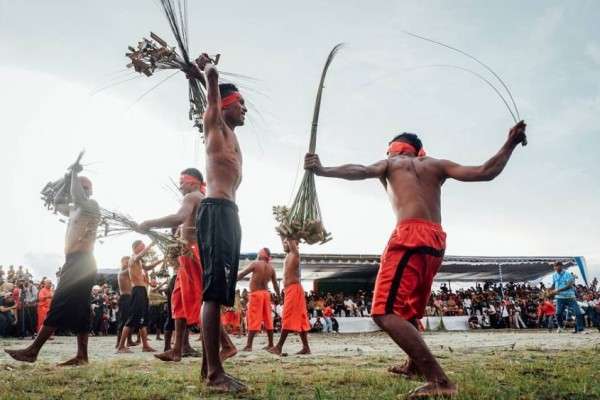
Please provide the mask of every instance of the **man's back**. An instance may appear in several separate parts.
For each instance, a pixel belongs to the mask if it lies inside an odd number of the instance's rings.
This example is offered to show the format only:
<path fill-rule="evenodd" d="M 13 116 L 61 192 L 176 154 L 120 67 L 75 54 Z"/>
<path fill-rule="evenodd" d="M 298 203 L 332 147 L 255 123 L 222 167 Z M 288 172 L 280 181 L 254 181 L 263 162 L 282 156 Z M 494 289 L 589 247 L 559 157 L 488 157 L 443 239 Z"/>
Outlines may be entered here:
<path fill-rule="evenodd" d="M 299 253 L 295 252 L 289 252 L 286 257 L 284 261 L 284 265 L 283 278 L 284 287 L 287 287 L 295 283 L 300 283 L 300 269 L 299 271 L 300 260 Z"/>
<path fill-rule="evenodd" d="M 249 287 L 251 292 L 262 290 L 268 290 L 268 283 L 272 280 L 274 272 L 273 268 L 270 264 L 263 260 L 258 260 L 254 262 L 252 275 L 250 281 Z"/>
<path fill-rule="evenodd" d="M 205 197 L 203 193 L 199 191 L 195 191 L 185 195 L 185 198 L 189 199 L 193 202 L 194 206 L 192 211 L 185 219 L 181 227 L 182 229 L 182 236 L 185 241 L 189 244 L 197 244 L 196 223 L 196 217 L 198 208 L 201 202 Z"/>
<path fill-rule="evenodd" d="M 134 262 L 130 262 L 129 269 L 129 275 L 131 282 L 132 286 L 141 286 L 146 287 L 146 280 L 144 272 L 142 266 L 142 261 L 141 260 Z"/>

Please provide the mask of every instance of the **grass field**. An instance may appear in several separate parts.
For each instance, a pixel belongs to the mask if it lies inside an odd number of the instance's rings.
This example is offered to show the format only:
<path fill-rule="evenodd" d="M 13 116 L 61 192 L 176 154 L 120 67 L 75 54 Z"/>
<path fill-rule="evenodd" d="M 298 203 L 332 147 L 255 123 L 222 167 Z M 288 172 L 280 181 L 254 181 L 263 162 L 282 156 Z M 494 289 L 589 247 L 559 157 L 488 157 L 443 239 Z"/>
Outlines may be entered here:
<path fill-rule="evenodd" d="M 92 363 L 87 367 L 59 369 L 53 365 L 56 360 L 67 358 L 73 350 L 73 338 L 57 338 L 56 343 L 49 343 L 50 360 L 42 355 L 35 365 L 12 362 L 4 356 L 0 359 L 0 399 L 223 399 L 238 398 L 261 399 L 403 399 L 409 390 L 420 385 L 386 373 L 387 366 L 404 358 L 382 334 L 363 335 L 311 336 L 315 354 L 310 356 L 291 356 L 279 358 L 259 350 L 252 353 L 241 353 L 226 363 L 227 370 L 250 385 L 251 390 L 244 395 L 226 396 L 206 392 L 199 381 L 199 359 L 187 359 L 177 364 L 165 364 L 146 354 L 138 353 L 119 357 L 112 354 L 112 338 L 92 338 Z M 575 343 L 567 333 L 554 336 L 539 332 L 539 345 L 536 339 L 516 333 L 503 335 L 497 340 L 488 337 L 438 333 L 425 336 L 436 355 L 461 390 L 460 399 L 600 399 L 600 334 L 592 334 Z M 299 345 L 293 340 L 288 351 L 295 351 Z M 16 341 L 0 343 L 15 347 Z M 258 341 L 256 350 L 264 344 Z"/>

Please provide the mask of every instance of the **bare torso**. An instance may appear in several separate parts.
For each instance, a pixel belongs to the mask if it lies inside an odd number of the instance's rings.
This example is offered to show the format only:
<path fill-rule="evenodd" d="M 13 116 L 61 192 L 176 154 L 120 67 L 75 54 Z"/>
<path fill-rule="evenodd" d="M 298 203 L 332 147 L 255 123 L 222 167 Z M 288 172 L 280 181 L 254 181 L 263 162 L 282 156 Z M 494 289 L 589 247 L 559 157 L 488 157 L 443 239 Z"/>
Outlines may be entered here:
<path fill-rule="evenodd" d="M 138 286 L 147 287 L 147 278 L 145 272 L 142 267 L 142 260 L 130 263 L 129 268 L 129 275 L 131 282 L 132 286 Z"/>
<path fill-rule="evenodd" d="M 188 215 L 186 217 L 181 227 L 181 234 L 184 241 L 190 245 L 197 244 L 196 225 L 196 218 L 197 210 L 201 202 L 204 198 L 204 195 L 199 191 L 195 191 L 184 195 L 188 198 L 192 199 L 194 206 L 192 212 Z"/>
<path fill-rule="evenodd" d="M 261 290 L 268 290 L 268 284 L 272 279 L 275 273 L 273 268 L 270 264 L 262 260 L 258 260 L 254 262 L 253 271 L 250 280 L 249 289 L 250 287 L 250 292 L 253 292 Z"/>
<path fill-rule="evenodd" d="M 83 205 L 72 207 L 69 212 L 69 219 L 65 241 L 65 254 L 70 254 L 76 252 L 93 252 L 96 238 L 97 228 L 100 220 L 98 204 L 93 200 L 86 200 Z"/>
<path fill-rule="evenodd" d="M 414 157 L 398 155 L 388 159 L 388 165 L 386 178 L 387 182 L 387 192 L 394 212 L 398 222 L 406 219 L 417 218 L 427 220 L 441 224 L 441 187 L 444 182 L 441 178 L 438 160 L 428 157 Z"/>
<path fill-rule="evenodd" d="M 118 275 L 118 279 L 119 291 L 121 295 L 127 294 L 131 294 L 132 287 L 132 283 L 129 275 L 129 271 L 127 270 L 123 270 L 125 271 L 120 271 Z"/>
<path fill-rule="evenodd" d="M 230 200 L 235 202 L 235 197 L 236 191 L 241 182 L 242 176 L 242 156 L 240 147 L 235 133 L 224 122 L 207 131 L 206 156 L 207 154 L 206 167 L 206 179 L 208 188 L 207 197 L 214 198 L 218 198 Z"/>
<path fill-rule="evenodd" d="M 284 288 L 295 283 L 300 283 L 300 257 L 298 253 L 289 252 L 286 256 L 284 261 L 283 278 L 283 282 Z"/>

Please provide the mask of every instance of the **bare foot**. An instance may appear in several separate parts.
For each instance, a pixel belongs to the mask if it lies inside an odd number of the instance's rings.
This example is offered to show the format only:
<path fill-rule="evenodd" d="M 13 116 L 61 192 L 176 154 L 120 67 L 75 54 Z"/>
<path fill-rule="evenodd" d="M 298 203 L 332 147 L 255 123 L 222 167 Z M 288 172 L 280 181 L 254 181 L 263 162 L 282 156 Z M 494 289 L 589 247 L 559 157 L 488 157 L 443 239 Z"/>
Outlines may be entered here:
<path fill-rule="evenodd" d="M 444 384 L 444 385 L 436 383 L 428 383 L 415 389 L 410 392 L 408 398 L 409 400 L 414 399 L 439 398 L 449 398 L 453 397 L 458 394 L 458 389 L 454 384 L 450 383 Z"/>
<path fill-rule="evenodd" d="M 242 351 L 247 352 L 251 352 L 252 350 L 252 348 L 247 346 L 243 348 Z"/>
<path fill-rule="evenodd" d="M 57 366 L 61 367 L 68 366 L 79 366 L 86 365 L 88 364 L 88 360 L 76 357 L 73 358 L 62 363 L 57 364 Z"/>
<path fill-rule="evenodd" d="M 181 355 L 175 354 L 174 350 L 170 350 L 163 353 L 155 354 L 153 356 L 163 361 L 170 362 L 177 362 L 181 361 Z"/>
<path fill-rule="evenodd" d="M 275 346 L 272 345 L 268 345 L 264 347 L 263 346 L 262 350 L 267 350 L 267 351 L 271 348 Z"/>
<path fill-rule="evenodd" d="M 311 352 L 309 348 L 304 348 L 302 349 L 296 353 L 296 355 L 300 355 L 311 354 Z"/>
<path fill-rule="evenodd" d="M 229 358 L 233 357 L 234 356 L 238 353 L 238 350 L 234 347 L 232 348 L 223 348 L 220 352 L 219 356 L 220 356 L 221 363 L 222 363 Z"/>
<path fill-rule="evenodd" d="M 238 393 L 245 392 L 249 389 L 247 386 L 233 377 L 227 374 L 223 374 L 211 381 L 206 382 L 206 385 L 209 391 L 223 393 Z"/>
<path fill-rule="evenodd" d="M 149 346 L 147 346 L 142 348 L 142 352 L 156 352 L 156 350 Z"/>
<path fill-rule="evenodd" d="M 266 350 L 271 353 L 279 356 L 284 357 L 288 356 L 288 354 L 284 352 L 281 351 L 283 350 L 276 346 L 269 348 Z"/>
<path fill-rule="evenodd" d="M 127 345 L 128 347 L 132 347 L 136 346 L 140 344 L 139 342 L 128 342 Z"/>
<path fill-rule="evenodd" d="M 125 347 L 123 348 L 121 348 L 117 349 L 117 354 L 124 353 L 133 353 L 129 348 Z"/>
<path fill-rule="evenodd" d="M 195 357 L 193 358 L 201 357 L 201 353 L 198 351 L 190 347 L 189 349 L 185 349 L 182 353 L 182 357 Z"/>
<path fill-rule="evenodd" d="M 404 363 L 405 364 L 392 366 L 388 367 L 388 372 L 398 375 L 410 380 L 419 380 L 422 376 L 415 365 L 409 360 Z"/>
<path fill-rule="evenodd" d="M 14 359 L 18 361 L 27 362 L 31 363 L 35 362 L 37 358 L 37 354 L 35 354 L 32 352 L 25 349 L 23 350 L 13 350 L 5 349 L 5 352 L 8 354 Z"/>

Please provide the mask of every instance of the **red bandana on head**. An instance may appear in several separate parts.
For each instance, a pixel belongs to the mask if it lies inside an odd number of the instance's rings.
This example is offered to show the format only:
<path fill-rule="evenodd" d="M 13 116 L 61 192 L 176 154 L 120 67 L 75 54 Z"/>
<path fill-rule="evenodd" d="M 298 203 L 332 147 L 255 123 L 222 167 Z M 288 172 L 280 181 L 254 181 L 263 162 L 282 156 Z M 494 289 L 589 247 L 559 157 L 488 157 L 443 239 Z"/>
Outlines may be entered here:
<path fill-rule="evenodd" d="M 242 98 L 240 93 L 236 91 L 222 97 L 221 102 L 221 108 L 223 109 L 227 108 Z"/>
<path fill-rule="evenodd" d="M 270 262 L 272 258 L 269 253 L 268 249 L 264 248 L 260 250 L 258 254 L 260 260 L 261 258 L 263 259 L 267 262 Z"/>
<path fill-rule="evenodd" d="M 205 194 L 206 192 L 206 184 L 195 177 L 191 175 L 185 174 L 181 174 L 180 179 L 180 183 L 186 183 L 194 185 L 198 187 L 201 193 Z"/>
<path fill-rule="evenodd" d="M 415 156 L 421 157 L 426 155 L 426 153 L 422 147 L 418 153 L 413 145 L 404 142 L 396 141 L 390 144 L 388 148 L 387 153 L 389 155 L 392 153 L 400 154 L 403 153 L 409 153 Z"/>

